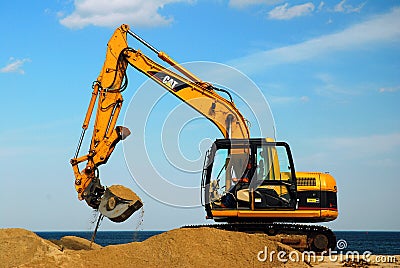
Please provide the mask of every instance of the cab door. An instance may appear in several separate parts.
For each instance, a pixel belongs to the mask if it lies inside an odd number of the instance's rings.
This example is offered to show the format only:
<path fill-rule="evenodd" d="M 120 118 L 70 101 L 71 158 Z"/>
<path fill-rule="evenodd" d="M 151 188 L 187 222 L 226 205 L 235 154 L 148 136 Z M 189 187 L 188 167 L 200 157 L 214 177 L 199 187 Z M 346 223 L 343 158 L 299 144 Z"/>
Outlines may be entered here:
<path fill-rule="evenodd" d="M 262 142 L 258 143 L 255 143 L 253 147 L 254 172 L 249 187 L 251 208 L 254 210 L 260 210 L 282 208 L 295 209 L 297 201 L 296 181 L 294 168 L 289 147 L 286 143 L 278 142 Z"/>

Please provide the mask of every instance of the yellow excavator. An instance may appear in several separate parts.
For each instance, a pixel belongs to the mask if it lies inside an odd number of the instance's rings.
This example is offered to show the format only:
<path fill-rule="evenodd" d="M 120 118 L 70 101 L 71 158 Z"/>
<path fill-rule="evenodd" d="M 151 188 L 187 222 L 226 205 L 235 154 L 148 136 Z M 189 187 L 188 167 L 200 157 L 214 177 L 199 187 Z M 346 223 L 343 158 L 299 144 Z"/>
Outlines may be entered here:
<path fill-rule="evenodd" d="M 75 156 L 71 161 L 75 177 L 75 186 L 79 200 L 85 200 L 90 207 L 99 210 L 101 214 L 116 222 L 124 221 L 143 205 L 140 199 L 125 197 L 108 187 L 101 186 L 98 167 L 106 163 L 118 142 L 126 138 L 130 133 L 128 128 L 116 125 L 123 101 L 122 93 L 127 87 L 126 69 L 130 65 L 150 78 L 211 121 L 220 131 L 224 138 L 216 140 L 208 151 L 206 156 L 201 183 L 202 203 L 206 212 L 206 217 L 220 223 L 206 226 L 228 230 L 254 233 L 261 232 L 269 235 L 288 234 L 298 238 L 286 242 L 296 248 L 303 250 L 308 249 L 319 251 L 334 249 L 336 245 L 336 237 L 331 230 L 323 226 L 299 224 L 332 221 L 338 217 L 337 198 L 337 188 L 335 180 L 330 174 L 318 172 L 296 172 L 290 148 L 286 142 L 276 141 L 271 138 L 251 138 L 246 120 L 236 107 L 229 92 L 202 80 L 169 57 L 166 53 L 159 51 L 140 37 L 125 24 L 117 28 L 108 43 L 105 62 L 99 76 L 93 84 L 93 92 L 83 125 L 81 134 Z M 128 47 L 127 35 L 132 36 L 156 54 L 164 62 L 172 66 L 179 74 L 154 61 L 137 49 Z M 88 154 L 78 157 L 82 142 L 94 110 L 96 111 L 93 133 Z M 80 163 L 87 164 L 81 171 L 79 167 Z M 194 225 L 185 228 L 196 228 L 203 225 Z M 221 96 L 221 92 L 228 95 L 228 99 Z"/>

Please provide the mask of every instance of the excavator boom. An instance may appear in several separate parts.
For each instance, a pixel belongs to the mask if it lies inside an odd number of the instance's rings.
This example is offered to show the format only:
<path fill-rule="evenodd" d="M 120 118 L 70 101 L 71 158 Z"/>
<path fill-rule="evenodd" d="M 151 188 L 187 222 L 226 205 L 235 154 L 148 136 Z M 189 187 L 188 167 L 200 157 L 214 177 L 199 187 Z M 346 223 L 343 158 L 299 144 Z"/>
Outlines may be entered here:
<path fill-rule="evenodd" d="M 106 59 L 99 75 L 93 85 L 92 95 L 82 128 L 82 133 L 75 156 L 71 161 L 75 177 L 75 186 L 79 200 L 85 200 L 91 208 L 99 209 L 109 216 L 109 212 L 104 211 L 102 204 L 107 203 L 106 199 L 110 199 L 110 194 L 100 183 L 98 167 L 106 163 L 115 148 L 116 144 L 130 135 L 129 129 L 125 127 L 116 125 L 123 101 L 122 93 L 127 87 L 126 69 L 129 64 L 156 82 L 172 94 L 196 110 L 215 124 L 225 138 L 249 138 L 250 134 L 245 119 L 235 105 L 232 100 L 228 100 L 219 95 L 216 91 L 226 91 L 215 87 L 209 83 L 202 81 L 189 71 L 177 63 L 165 53 L 157 50 L 131 31 L 128 25 L 121 25 L 113 34 L 107 45 Z M 131 35 L 155 52 L 159 58 L 170 65 L 181 73 L 181 75 L 155 62 L 140 51 L 129 47 L 127 41 L 127 34 Z M 78 156 L 84 135 L 88 128 L 94 109 L 96 113 L 93 132 L 88 155 Z M 129 205 L 125 205 L 126 211 L 131 211 L 132 205 L 140 209 L 141 203 L 136 200 L 130 200 Z M 86 161 L 86 167 L 81 171 L 78 165 Z M 245 148 L 236 153 L 247 153 Z"/>

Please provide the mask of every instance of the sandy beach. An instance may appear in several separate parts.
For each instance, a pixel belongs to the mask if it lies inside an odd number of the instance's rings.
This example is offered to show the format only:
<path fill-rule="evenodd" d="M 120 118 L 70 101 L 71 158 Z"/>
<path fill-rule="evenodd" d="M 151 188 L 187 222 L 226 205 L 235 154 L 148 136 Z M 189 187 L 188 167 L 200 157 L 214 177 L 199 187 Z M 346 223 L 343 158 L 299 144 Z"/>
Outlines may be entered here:
<path fill-rule="evenodd" d="M 133 267 L 264 267 L 344 267 L 341 261 L 333 262 L 326 256 L 322 261 L 320 257 L 314 262 L 304 262 L 300 259 L 292 261 L 287 258 L 302 254 L 290 247 L 274 240 L 266 235 L 231 232 L 209 228 L 187 229 L 175 229 L 152 237 L 142 242 L 134 242 L 125 244 L 102 247 L 94 243 L 90 248 L 90 241 L 82 238 L 71 236 L 64 237 L 59 240 L 45 240 L 28 230 L 14 228 L 16 229 L 0 229 L 0 267 Z M 379 267 L 400 267 L 400 256 L 396 256 L 396 263 L 379 263 L 373 261 L 368 266 Z M 279 256 L 270 252 L 287 252 Z M 356 263 L 351 263 L 352 267 L 369 267 L 367 266 L 357 266 Z"/>

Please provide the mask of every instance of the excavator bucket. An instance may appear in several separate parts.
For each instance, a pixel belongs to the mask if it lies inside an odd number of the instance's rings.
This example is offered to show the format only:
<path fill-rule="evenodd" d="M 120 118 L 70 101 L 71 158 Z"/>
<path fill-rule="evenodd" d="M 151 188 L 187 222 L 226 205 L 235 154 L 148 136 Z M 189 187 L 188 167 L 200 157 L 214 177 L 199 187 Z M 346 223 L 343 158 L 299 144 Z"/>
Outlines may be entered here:
<path fill-rule="evenodd" d="M 102 198 L 100 203 L 99 208 L 100 213 L 108 218 L 114 222 L 122 222 L 129 218 L 134 212 L 140 209 L 143 205 L 141 200 L 134 192 L 127 188 L 121 185 L 113 185 L 106 188 L 105 192 Z"/>

